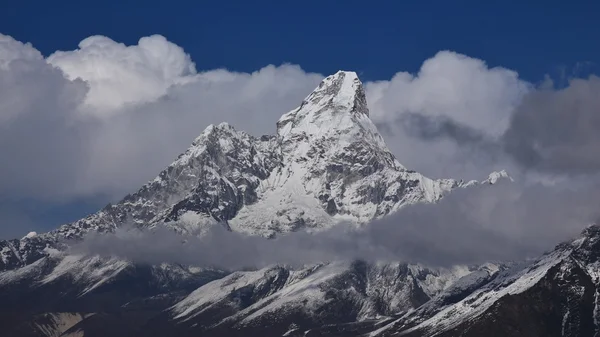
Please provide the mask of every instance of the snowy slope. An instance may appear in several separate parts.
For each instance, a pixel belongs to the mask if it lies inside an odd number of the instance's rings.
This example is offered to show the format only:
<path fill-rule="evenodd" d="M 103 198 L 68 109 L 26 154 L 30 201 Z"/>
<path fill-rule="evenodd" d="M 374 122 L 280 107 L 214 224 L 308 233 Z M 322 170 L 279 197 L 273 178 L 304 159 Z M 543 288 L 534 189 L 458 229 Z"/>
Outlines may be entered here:
<path fill-rule="evenodd" d="M 583 232 L 582 237 L 569 243 L 560 244 L 552 251 L 533 261 L 514 264 L 509 268 L 500 269 L 485 267 L 478 273 L 474 272 L 454 282 L 452 286 L 443 291 L 419 308 L 381 326 L 369 333 L 370 336 L 499 336 L 595 336 L 600 330 L 598 304 L 598 299 L 600 292 L 600 227 L 592 226 Z"/>
<path fill-rule="evenodd" d="M 207 328 L 213 328 L 220 325 L 232 325 L 238 328 L 268 324 L 265 319 L 273 323 L 290 316 L 299 315 L 323 320 L 327 316 L 334 316 L 331 321 L 361 321 L 400 314 L 415 309 L 450 286 L 457 280 L 476 271 L 463 265 L 452 268 L 426 268 L 418 265 L 353 262 L 333 262 L 295 269 L 279 266 L 268 267 L 257 271 L 238 272 L 200 287 L 171 308 L 173 318 L 181 323 L 194 319 Z M 215 317 L 223 307 L 230 308 L 231 312 L 219 319 L 206 321 L 205 317 Z M 344 307 L 336 312 L 330 312 L 332 307 Z"/>

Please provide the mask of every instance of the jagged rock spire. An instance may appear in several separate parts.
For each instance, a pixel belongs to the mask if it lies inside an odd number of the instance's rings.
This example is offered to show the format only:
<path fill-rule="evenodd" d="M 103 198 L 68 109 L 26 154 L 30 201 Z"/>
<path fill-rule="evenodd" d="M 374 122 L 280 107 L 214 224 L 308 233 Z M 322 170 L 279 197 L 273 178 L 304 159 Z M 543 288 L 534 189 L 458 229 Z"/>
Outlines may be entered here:
<path fill-rule="evenodd" d="M 290 133 L 293 129 L 300 127 L 305 131 L 309 131 L 307 126 L 311 124 L 313 130 L 324 127 L 332 127 L 345 126 L 342 122 L 349 123 L 351 118 L 357 122 L 360 118 L 368 117 L 369 113 L 364 90 L 362 84 L 354 72 L 339 71 L 335 74 L 325 78 L 314 91 L 305 98 L 299 108 L 295 109 L 281 117 L 277 124 L 278 128 L 278 132 L 280 136 L 285 136 Z"/>
<path fill-rule="evenodd" d="M 326 150 L 343 150 L 358 142 L 365 144 L 379 152 L 389 152 L 382 137 L 373 123 L 369 118 L 369 112 L 363 86 L 355 72 L 340 71 L 335 74 L 325 78 L 314 91 L 305 98 L 299 107 L 283 115 L 277 123 L 278 134 L 284 151 L 298 156 L 305 157 L 311 148 L 326 146 Z"/>

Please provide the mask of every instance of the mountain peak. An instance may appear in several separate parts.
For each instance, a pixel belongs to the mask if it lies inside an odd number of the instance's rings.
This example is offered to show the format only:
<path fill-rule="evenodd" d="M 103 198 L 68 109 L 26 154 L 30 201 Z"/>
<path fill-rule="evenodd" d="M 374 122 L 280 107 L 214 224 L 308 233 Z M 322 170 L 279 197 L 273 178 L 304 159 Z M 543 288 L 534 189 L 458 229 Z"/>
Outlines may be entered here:
<path fill-rule="evenodd" d="M 299 140 L 316 139 L 337 139 L 343 142 L 353 142 L 365 136 L 380 147 L 386 147 L 375 126 L 369 118 L 369 113 L 364 88 L 355 72 L 339 71 L 325 78 L 314 91 L 305 98 L 299 107 L 283 115 L 277 123 L 278 135 L 283 142 L 293 143 L 297 145 Z"/>
<path fill-rule="evenodd" d="M 514 182 L 513 178 L 505 171 L 507 170 L 503 170 L 499 171 L 495 171 L 489 174 L 488 178 L 487 179 L 483 181 L 483 183 L 496 184 L 498 181 L 503 180 Z"/>
<path fill-rule="evenodd" d="M 368 115 L 369 113 L 366 102 L 366 97 L 363 86 L 356 73 L 348 71 L 338 71 L 338 72 L 325 78 L 313 92 L 303 101 L 303 105 L 309 103 L 316 105 L 331 105 L 336 107 L 349 109 L 351 111 Z"/>
<path fill-rule="evenodd" d="M 333 105 L 333 106 L 346 108 L 352 111 L 369 115 L 369 113 L 366 102 L 366 96 L 361 82 L 355 72 L 343 71 L 338 72 L 325 78 L 313 92 L 304 100 L 303 104 L 309 102 L 316 104 Z"/>

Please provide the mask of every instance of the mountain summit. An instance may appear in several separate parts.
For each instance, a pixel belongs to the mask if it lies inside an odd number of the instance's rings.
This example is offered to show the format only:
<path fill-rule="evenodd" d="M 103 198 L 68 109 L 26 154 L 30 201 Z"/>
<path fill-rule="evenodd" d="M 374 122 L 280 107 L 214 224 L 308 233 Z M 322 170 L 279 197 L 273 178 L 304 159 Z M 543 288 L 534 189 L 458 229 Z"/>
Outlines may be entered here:
<path fill-rule="evenodd" d="M 346 72 L 341 71 L 324 79 L 312 93 L 304 99 L 300 107 L 289 112 L 281 117 L 277 124 L 278 136 L 285 142 L 292 142 L 299 137 L 317 138 L 322 137 L 332 137 L 336 134 L 340 136 L 345 135 L 350 136 L 351 130 L 357 131 L 363 131 L 362 135 L 358 134 L 351 135 L 361 137 L 366 135 L 373 136 L 379 135 L 368 117 L 369 113 L 364 90 L 362 84 L 354 72 Z M 375 137 L 382 142 L 378 144 L 384 147 L 382 137 Z"/>

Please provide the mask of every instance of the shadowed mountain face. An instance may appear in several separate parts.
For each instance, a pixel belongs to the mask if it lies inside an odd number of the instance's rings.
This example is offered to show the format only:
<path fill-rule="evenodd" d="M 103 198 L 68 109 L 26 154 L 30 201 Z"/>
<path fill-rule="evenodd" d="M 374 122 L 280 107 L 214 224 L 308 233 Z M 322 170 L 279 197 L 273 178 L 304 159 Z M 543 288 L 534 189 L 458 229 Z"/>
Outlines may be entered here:
<path fill-rule="evenodd" d="M 84 240 L 86 235 L 109 233 L 127 225 L 153 234 L 166 227 L 184 236 L 202 236 L 211 226 L 224 226 L 230 231 L 268 238 L 300 230 L 319 231 L 343 222 L 356 227 L 398 211 L 405 205 L 436 201 L 455 188 L 474 186 L 449 179 L 433 180 L 403 167 L 392 155 L 370 118 L 363 88 L 355 73 L 340 72 L 326 78 L 298 107 L 279 118 L 276 135 L 257 138 L 237 130 L 225 123 L 207 128 L 188 149 L 154 179 L 118 203 L 54 231 L 0 242 L 0 325 L 4 336 L 350 336 L 369 333 L 374 335 L 445 336 L 575 336 L 592 335 L 596 331 L 598 230 L 591 226 L 578 241 L 563 246 L 533 262 L 433 268 L 411 263 L 368 263 L 360 261 L 325 262 L 296 268 L 278 265 L 257 270 L 229 271 L 169 263 L 149 265 L 112 257 L 74 254 L 68 247 L 73 241 Z M 503 174 L 492 174 L 488 183 L 507 177 Z"/>

